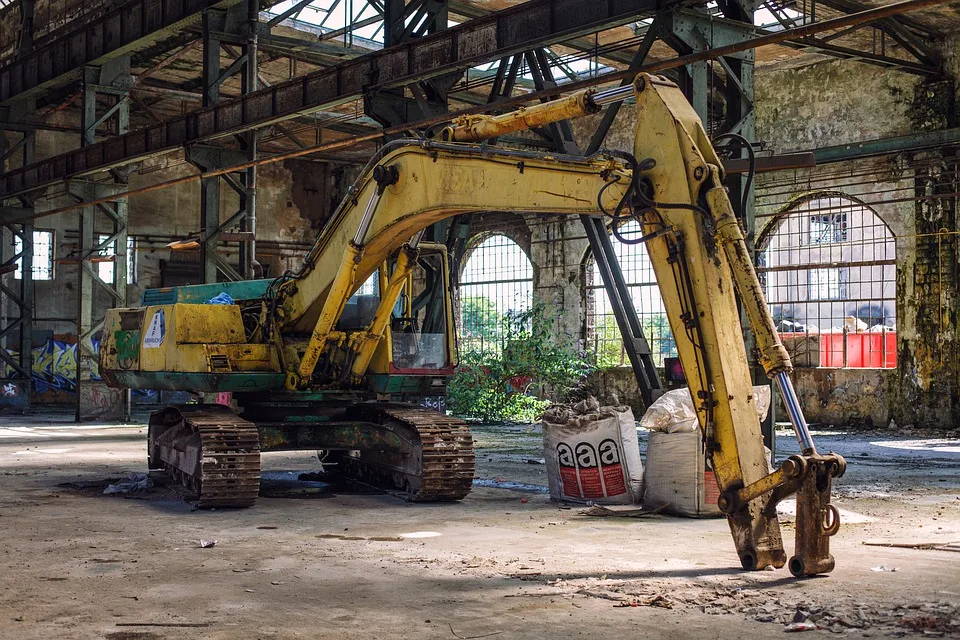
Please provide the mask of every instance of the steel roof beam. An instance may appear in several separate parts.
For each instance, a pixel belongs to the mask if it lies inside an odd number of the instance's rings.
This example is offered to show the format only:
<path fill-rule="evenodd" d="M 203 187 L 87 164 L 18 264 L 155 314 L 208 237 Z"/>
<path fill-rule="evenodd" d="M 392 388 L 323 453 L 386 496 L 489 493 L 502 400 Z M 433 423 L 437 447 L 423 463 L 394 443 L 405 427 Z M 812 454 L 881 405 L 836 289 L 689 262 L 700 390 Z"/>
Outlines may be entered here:
<path fill-rule="evenodd" d="M 132 0 L 99 18 L 39 46 L 0 69 L 0 104 L 7 104 L 13 99 L 19 100 L 47 90 L 77 81 L 82 67 L 101 65 L 110 59 L 149 47 L 167 38 L 178 40 L 186 26 L 199 22 L 203 10 L 214 7 L 225 8 L 237 4 L 239 0 Z"/>
<path fill-rule="evenodd" d="M 0 176 L 0 196 L 5 197 L 53 184 L 69 177 L 87 175 L 197 143 L 259 128 L 356 99 L 372 89 L 396 88 L 541 46 L 577 37 L 605 28 L 626 24 L 653 13 L 665 3 L 661 0 L 530 0 L 523 4 L 420 38 L 325 69 L 234 99 L 80 149 L 50 158 Z"/>

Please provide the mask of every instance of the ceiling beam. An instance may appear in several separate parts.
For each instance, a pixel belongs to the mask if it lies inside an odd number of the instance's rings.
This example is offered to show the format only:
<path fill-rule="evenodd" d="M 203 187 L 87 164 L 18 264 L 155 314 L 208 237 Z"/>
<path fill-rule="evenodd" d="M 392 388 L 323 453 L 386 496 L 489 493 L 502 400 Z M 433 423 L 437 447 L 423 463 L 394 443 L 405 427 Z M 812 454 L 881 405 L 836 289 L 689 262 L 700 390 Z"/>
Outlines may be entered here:
<path fill-rule="evenodd" d="M 367 92 L 400 87 L 530 49 L 578 37 L 602 29 L 629 23 L 651 14 L 664 4 L 663 0 L 530 0 L 517 6 L 370 54 L 328 69 L 323 69 L 217 105 L 197 110 L 164 123 L 143 128 L 0 175 L 0 196 L 4 197 L 50 185 L 70 177 L 86 175 L 175 150 L 181 147 L 262 127 L 357 99 Z"/>
<path fill-rule="evenodd" d="M 114 58 L 150 47 L 167 38 L 174 41 L 171 48 L 175 48 L 181 41 L 183 28 L 199 22 L 203 11 L 208 8 L 224 8 L 237 4 L 240 0 L 131 0 L 101 17 L 37 47 L 33 51 L 10 62 L 0 70 L 0 104 L 29 97 L 79 80 L 80 68 L 90 65 L 100 65 Z"/>

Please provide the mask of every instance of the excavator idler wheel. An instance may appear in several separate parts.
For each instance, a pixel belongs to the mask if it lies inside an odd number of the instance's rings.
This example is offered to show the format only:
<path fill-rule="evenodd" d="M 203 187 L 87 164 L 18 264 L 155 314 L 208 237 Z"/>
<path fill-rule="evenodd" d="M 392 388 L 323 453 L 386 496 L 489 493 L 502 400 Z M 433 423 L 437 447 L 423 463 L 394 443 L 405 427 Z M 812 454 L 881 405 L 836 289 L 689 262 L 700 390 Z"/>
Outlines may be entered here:
<path fill-rule="evenodd" d="M 150 469 L 162 469 L 179 483 L 197 495 L 196 505 L 201 508 L 236 508 L 252 506 L 257 499 L 260 479 L 260 458 L 258 433 L 255 425 L 240 418 L 228 408 L 218 405 L 192 405 L 177 407 L 168 407 L 151 415 L 148 432 L 148 464 Z"/>

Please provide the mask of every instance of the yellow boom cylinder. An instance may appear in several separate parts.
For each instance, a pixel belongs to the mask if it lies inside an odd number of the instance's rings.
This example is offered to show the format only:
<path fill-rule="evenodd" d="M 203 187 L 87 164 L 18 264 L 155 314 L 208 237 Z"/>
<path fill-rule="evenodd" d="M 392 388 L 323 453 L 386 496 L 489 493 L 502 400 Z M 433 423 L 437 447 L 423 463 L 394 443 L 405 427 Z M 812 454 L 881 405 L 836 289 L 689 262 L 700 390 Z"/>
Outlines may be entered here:
<path fill-rule="evenodd" d="M 300 364 L 298 372 L 298 379 L 292 380 L 288 376 L 288 382 L 295 382 L 297 387 L 311 378 L 325 346 L 330 333 L 342 313 L 353 287 L 357 268 L 361 252 L 360 248 L 354 243 L 348 243 L 338 271 L 331 286 L 330 293 L 325 301 Z"/>
<path fill-rule="evenodd" d="M 596 113 L 600 110 L 600 106 L 594 103 L 591 98 L 596 92 L 592 90 L 584 90 L 563 98 L 527 108 L 521 107 L 516 110 L 497 116 L 475 115 L 461 116 L 454 120 L 452 125 L 445 128 L 440 135 L 442 140 L 454 142 L 472 142 L 496 137 L 514 132 L 523 131 L 567 119 L 577 118 Z"/>
<path fill-rule="evenodd" d="M 732 209 L 729 199 L 722 185 L 718 168 L 713 168 L 715 185 L 706 194 L 710 210 L 713 215 L 718 239 L 722 245 L 729 264 L 734 283 L 739 293 L 748 319 L 755 336 L 760 362 L 769 378 L 781 372 L 790 372 L 793 368 L 788 352 L 781 341 L 772 317 L 767 310 L 767 303 L 747 247 L 745 237 Z"/>

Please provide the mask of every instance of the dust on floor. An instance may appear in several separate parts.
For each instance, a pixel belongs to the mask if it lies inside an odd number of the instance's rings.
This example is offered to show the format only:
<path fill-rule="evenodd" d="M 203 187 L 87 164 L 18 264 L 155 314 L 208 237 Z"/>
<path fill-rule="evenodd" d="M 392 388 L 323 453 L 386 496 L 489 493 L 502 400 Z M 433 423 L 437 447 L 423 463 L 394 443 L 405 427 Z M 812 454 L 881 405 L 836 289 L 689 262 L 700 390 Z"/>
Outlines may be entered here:
<path fill-rule="evenodd" d="M 100 495 L 105 482 L 144 470 L 145 428 L 70 425 L 3 417 L 0 422 L 0 638 L 108 638 L 112 639 L 401 637 L 406 638 L 534 638 L 624 636 L 737 638 L 779 636 L 794 619 L 819 627 L 813 635 L 940 637 L 960 634 L 960 554 L 948 546 L 960 539 L 960 442 L 908 436 L 821 434 L 820 448 L 844 454 L 851 465 L 837 488 L 839 506 L 866 518 L 844 526 L 832 542 L 838 569 L 828 577 L 796 581 L 785 571 L 741 572 L 725 522 L 656 516 L 641 518 L 596 518 L 548 500 L 539 433 L 526 426 L 477 426 L 479 484 L 461 504 L 411 505 L 386 495 L 284 490 L 262 498 L 252 510 L 195 511 L 168 485 L 120 497 Z M 306 453 L 265 455 L 264 467 L 278 473 L 314 470 L 316 458 Z M 868 542 L 926 543 L 927 549 L 864 545 Z M 791 453 L 790 439 L 781 438 L 780 457 Z M 793 528 L 785 522 L 783 534 L 790 552 Z"/>

